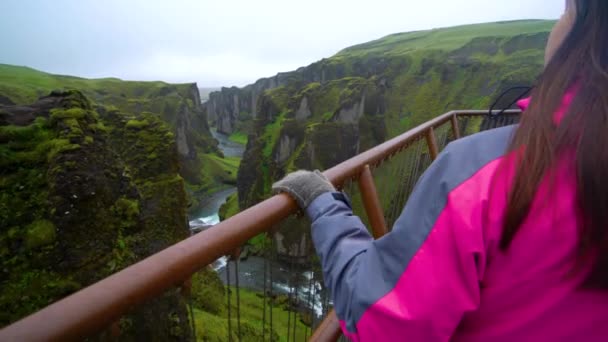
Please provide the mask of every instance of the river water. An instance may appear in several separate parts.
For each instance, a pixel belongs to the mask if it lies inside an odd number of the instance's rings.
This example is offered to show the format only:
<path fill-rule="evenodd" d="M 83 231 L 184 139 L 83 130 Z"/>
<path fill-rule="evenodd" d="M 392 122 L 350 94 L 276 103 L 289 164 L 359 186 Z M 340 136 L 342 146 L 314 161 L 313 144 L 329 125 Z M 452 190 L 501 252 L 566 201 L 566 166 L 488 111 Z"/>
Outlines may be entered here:
<path fill-rule="evenodd" d="M 226 202 L 227 198 L 237 191 L 236 187 L 228 187 L 213 194 L 209 197 L 202 200 L 203 204 L 202 208 L 195 216 L 196 218 L 190 221 L 190 227 L 214 225 L 220 222 L 219 217 L 219 208 Z M 214 127 L 211 131 L 213 136 L 219 143 L 219 147 L 226 157 L 242 157 L 244 153 L 245 147 L 246 146 L 230 141 L 228 136 L 217 132 L 217 131 Z"/>
<path fill-rule="evenodd" d="M 310 271 L 300 269 L 296 270 L 288 264 L 279 262 L 274 260 L 268 261 L 260 257 L 253 256 L 239 262 L 239 286 L 256 291 L 263 292 L 271 291 L 275 294 L 290 295 L 295 296 L 304 307 L 314 310 L 318 317 L 322 312 L 322 303 L 324 295 L 321 284 L 316 280 L 321 278 L 320 274 L 315 275 Z M 190 229 L 203 226 L 211 226 L 219 223 L 219 209 L 224 204 L 228 197 L 236 192 L 236 187 L 230 187 L 213 194 L 204 200 L 204 205 L 198 214 L 190 222 Z M 214 137 L 219 143 L 219 147 L 227 157 L 242 157 L 245 149 L 243 145 L 230 141 L 226 135 L 217 132 L 215 128 L 210 131 Z M 229 263 L 225 256 L 212 263 L 213 270 L 217 271 L 224 284 L 228 284 L 228 268 L 230 271 L 230 284 L 235 286 L 236 272 L 236 266 L 234 260 Z M 270 276 L 272 276 L 272 291 L 270 287 Z M 263 275 L 266 268 L 266 277 Z"/>

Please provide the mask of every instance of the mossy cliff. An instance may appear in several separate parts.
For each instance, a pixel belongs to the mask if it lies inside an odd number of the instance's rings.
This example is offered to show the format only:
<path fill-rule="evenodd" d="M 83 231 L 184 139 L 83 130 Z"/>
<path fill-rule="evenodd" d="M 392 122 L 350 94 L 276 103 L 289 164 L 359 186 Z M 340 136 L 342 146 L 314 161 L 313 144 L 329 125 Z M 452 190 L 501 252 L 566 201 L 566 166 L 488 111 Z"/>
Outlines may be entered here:
<path fill-rule="evenodd" d="M 56 89 L 78 89 L 94 103 L 105 106 L 109 109 L 116 109 L 122 112 L 138 115 L 145 113 L 153 113 L 164 121 L 173 133 L 173 139 L 177 146 L 181 175 L 189 185 L 189 189 L 201 196 L 221 185 L 216 184 L 215 174 L 205 178 L 200 171 L 205 165 L 204 155 L 222 156 L 209 130 L 205 110 L 202 106 L 199 91 L 196 84 L 170 84 L 162 82 L 146 82 L 124 81 L 115 78 L 89 79 L 67 76 L 53 75 L 29 68 L 0 64 L 0 104 L 11 104 L 24 105 L 30 103 Z"/>
<path fill-rule="evenodd" d="M 187 200 L 183 179 L 179 173 L 178 145 L 170 126 L 157 115 L 145 112 L 134 114 L 94 105 L 78 91 L 55 92 L 27 106 L 0 106 L 0 252 L 2 263 L 0 271 L 0 325 L 5 325 L 189 236 L 186 214 Z M 190 335 L 186 305 L 177 290 L 170 290 L 162 297 L 143 306 L 120 321 L 122 339 L 171 340 L 186 340 Z"/>
<path fill-rule="evenodd" d="M 493 100 L 506 89 L 519 85 L 531 85 L 542 69 L 545 43 L 553 21 L 528 20 L 524 21 L 493 23 L 397 34 L 346 49 L 333 56 L 292 72 L 261 80 L 242 89 L 223 89 L 217 93 L 212 93 L 206 108 L 217 125 L 226 120 L 231 121 L 230 128 L 249 127 L 249 141 L 238 175 L 238 202 L 241 209 L 268 197 L 271 183 L 297 168 L 326 169 L 389 138 L 397 135 L 433 117 L 453 109 L 487 109 Z M 248 123 L 239 121 L 239 112 L 244 112 L 254 119 Z M 224 214 L 234 212 L 234 200 L 228 204 L 232 209 L 223 209 Z M 296 236 L 288 244 L 298 244 L 302 236 Z"/>

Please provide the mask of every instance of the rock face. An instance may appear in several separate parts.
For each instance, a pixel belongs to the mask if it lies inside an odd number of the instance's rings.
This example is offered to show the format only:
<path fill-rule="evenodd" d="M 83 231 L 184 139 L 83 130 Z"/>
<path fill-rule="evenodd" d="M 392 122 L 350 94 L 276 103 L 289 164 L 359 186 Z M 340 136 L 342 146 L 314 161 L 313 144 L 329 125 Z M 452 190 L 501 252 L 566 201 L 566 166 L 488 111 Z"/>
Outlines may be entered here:
<path fill-rule="evenodd" d="M 305 120 L 311 117 L 312 113 L 308 105 L 308 99 L 307 97 L 303 97 L 301 101 L 300 106 L 296 112 L 295 116 L 296 120 L 300 121 Z"/>
<path fill-rule="evenodd" d="M 187 202 L 183 179 L 179 174 L 178 148 L 171 128 L 157 116 L 147 113 L 131 114 L 99 106 L 95 107 L 78 90 L 53 93 L 28 106 L 0 106 L 0 234 L 0 252 L 2 263 L 0 274 L 0 325 L 5 325 L 39 309 L 50 303 L 109 275 L 188 236 L 186 213 Z M 190 338 L 186 303 L 175 289 L 120 319 L 123 339 L 186 340 Z"/>
<path fill-rule="evenodd" d="M 470 26 L 393 35 L 386 38 L 345 49 L 336 55 L 291 72 L 260 80 L 242 89 L 232 88 L 213 93 L 206 107 L 210 118 L 227 133 L 245 128 L 250 135 L 248 145 L 237 176 L 239 208 L 244 209 L 268 197 L 271 184 L 289 172 L 299 169 L 326 169 L 436 116 L 453 109 L 487 108 L 498 94 L 513 86 L 531 85 L 542 70 L 544 45 L 552 23 L 543 21 L 523 21 Z M 299 233 L 283 234 L 280 242 L 285 253 L 299 245 L 308 227 L 304 224 L 299 228 L 291 228 Z M 244 121 L 245 113 L 256 120 Z"/>
<path fill-rule="evenodd" d="M 346 123 L 354 124 L 358 124 L 359 120 L 363 117 L 364 113 L 365 101 L 365 97 L 362 97 L 360 101 L 353 104 L 352 106 L 340 109 L 338 113 L 335 118 L 336 121 Z"/>

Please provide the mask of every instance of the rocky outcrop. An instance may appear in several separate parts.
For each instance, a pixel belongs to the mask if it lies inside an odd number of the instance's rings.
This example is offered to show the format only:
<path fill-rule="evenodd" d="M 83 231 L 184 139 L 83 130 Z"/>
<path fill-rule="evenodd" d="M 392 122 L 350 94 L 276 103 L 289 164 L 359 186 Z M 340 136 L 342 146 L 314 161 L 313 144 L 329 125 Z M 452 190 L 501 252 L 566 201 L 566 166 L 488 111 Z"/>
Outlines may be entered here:
<path fill-rule="evenodd" d="M 296 140 L 288 135 L 282 135 L 279 140 L 276 157 L 275 161 L 279 164 L 285 163 L 290 156 L 295 152 L 296 144 Z"/>
<path fill-rule="evenodd" d="M 79 91 L 62 91 L 53 93 L 28 106 L 0 106 L 2 121 L 0 125 L 0 167 L 2 171 L 0 186 L 0 259 L 2 263 L 0 274 L 0 326 L 10 323 L 187 237 L 186 210 L 187 202 L 183 179 L 179 175 L 178 151 L 171 128 L 156 115 L 148 113 L 134 114 L 100 106 L 95 107 Z M 175 289 L 120 319 L 122 338 L 126 340 L 190 340 L 186 302 Z"/>
<path fill-rule="evenodd" d="M 300 106 L 296 112 L 295 116 L 296 120 L 300 121 L 305 120 L 311 117 L 312 113 L 308 105 L 308 98 L 304 96 L 301 101 Z"/>
<path fill-rule="evenodd" d="M 342 123 L 357 124 L 364 114 L 365 102 L 365 97 L 362 97 L 360 101 L 355 103 L 351 106 L 346 107 L 340 109 L 338 113 L 335 117 L 335 120 Z"/>
<path fill-rule="evenodd" d="M 208 126 L 205 109 L 202 105 L 199 90 L 196 84 L 170 84 L 162 82 L 136 82 L 111 79 L 90 80 L 81 78 L 54 75 L 23 67 L 0 65 L 0 80 L 4 86 L 0 90 L 0 104 L 19 104 L 11 110 L 16 114 L 11 118 L 4 114 L 0 114 L 0 122 L 30 122 L 34 119 L 28 105 L 38 99 L 37 94 L 46 94 L 64 85 L 77 89 L 96 103 L 125 112 L 140 115 L 145 113 L 156 115 L 166 122 L 171 129 L 178 148 L 178 154 L 181 167 L 180 173 L 188 182 L 195 185 L 202 182 L 200 173 L 201 163 L 199 155 L 205 153 L 219 153 L 217 142 L 212 136 Z M 24 71 L 31 75 L 25 80 L 19 77 Z M 52 107 L 53 103 L 42 103 L 38 102 L 38 106 Z M 53 98 L 46 98 L 41 101 L 54 101 Z"/>

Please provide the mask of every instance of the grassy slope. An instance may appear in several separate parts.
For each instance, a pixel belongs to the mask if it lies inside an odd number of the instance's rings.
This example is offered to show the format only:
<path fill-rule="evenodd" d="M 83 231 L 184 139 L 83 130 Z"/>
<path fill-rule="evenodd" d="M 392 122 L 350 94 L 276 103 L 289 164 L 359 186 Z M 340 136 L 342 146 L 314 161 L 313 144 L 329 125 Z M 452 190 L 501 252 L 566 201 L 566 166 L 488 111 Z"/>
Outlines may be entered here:
<path fill-rule="evenodd" d="M 151 97 L 163 87 L 171 85 L 164 82 L 149 82 L 125 81 L 115 78 L 89 79 L 70 76 L 55 75 L 36 70 L 28 67 L 0 64 L 0 94 L 7 96 L 17 104 L 27 104 L 32 102 L 41 96 L 47 95 L 49 91 L 61 88 L 74 88 L 79 90 L 89 96 L 94 95 L 93 98 L 98 99 L 109 94 L 113 94 L 122 97 L 123 93 L 127 99 L 144 98 Z"/>
<path fill-rule="evenodd" d="M 523 20 L 517 21 L 478 24 L 403 33 L 394 34 L 366 43 L 353 46 L 343 50 L 331 58 L 337 58 L 373 55 L 388 55 L 393 56 L 409 54 L 416 51 L 435 50 L 442 50 L 447 51 L 454 50 L 463 46 L 474 38 L 483 37 L 511 37 L 516 35 L 537 33 L 549 31 L 554 24 L 554 21 L 546 20 Z"/>
<path fill-rule="evenodd" d="M 237 157 L 220 157 L 214 154 L 202 154 L 200 157 L 203 163 L 203 166 L 201 170 L 201 176 L 206 187 L 213 192 L 213 190 L 217 190 L 216 187 L 220 187 L 224 184 L 236 184 L 236 177 L 241 158 Z"/>
<path fill-rule="evenodd" d="M 236 132 L 232 134 L 231 134 L 229 138 L 231 141 L 238 143 L 242 145 L 246 145 L 247 143 L 248 138 L 247 135 L 241 132 Z"/>
<path fill-rule="evenodd" d="M 194 308 L 194 317 L 197 340 L 208 341 L 228 341 L 228 326 L 230 321 L 233 339 L 237 341 L 237 320 L 236 291 L 235 287 L 230 287 L 230 312 L 228 312 L 228 292 L 216 272 L 211 269 L 207 268 L 195 274 L 192 279 L 192 289 L 191 302 Z M 301 320 L 302 315 L 287 310 L 288 296 L 278 296 L 274 299 L 261 298 L 260 294 L 241 288 L 239 292 L 240 308 L 241 332 L 243 336 L 243 341 L 263 341 L 262 336 L 265 335 L 265 341 L 269 341 L 270 331 L 270 306 L 272 301 L 272 308 L 273 324 L 272 328 L 273 340 L 286 341 L 288 335 L 293 336 L 294 316 L 296 320 L 296 332 L 297 340 L 305 340 L 303 335 L 311 333 Z M 267 312 L 264 318 L 264 307 Z M 287 327 L 291 322 L 291 330 Z M 264 327 L 265 333 L 261 332 Z"/>
<path fill-rule="evenodd" d="M 243 341 L 262 341 L 261 335 L 264 320 L 263 316 L 264 306 L 264 301 L 254 292 L 243 289 L 240 289 L 240 311 L 243 336 Z M 195 324 L 198 341 L 228 341 L 228 319 L 226 311 L 221 315 L 215 315 L 199 309 L 194 309 Z M 296 336 L 296 341 L 304 341 L 306 336 L 310 336 L 310 328 L 306 326 L 301 322 L 298 314 L 290 313 L 279 305 L 274 305 L 272 309 L 273 321 L 273 330 L 279 341 L 288 341 L 288 333 L 293 336 L 293 322 L 294 316 L 297 317 Z M 233 289 L 231 301 L 231 325 L 234 340 L 237 340 L 236 299 L 236 294 Z M 267 301 L 266 305 L 265 340 L 269 340 L 269 325 L 270 305 Z M 288 323 L 291 322 L 291 330 L 288 332 Z"/>

